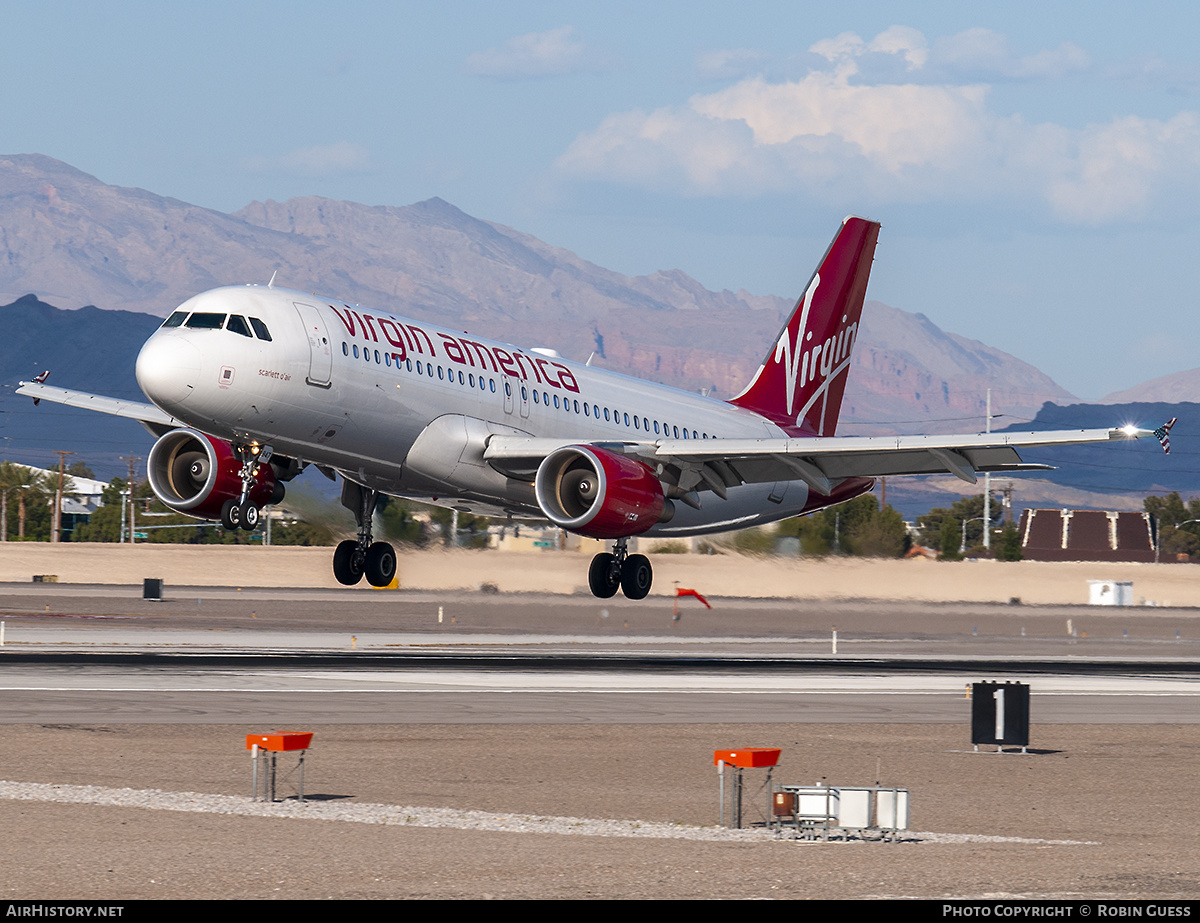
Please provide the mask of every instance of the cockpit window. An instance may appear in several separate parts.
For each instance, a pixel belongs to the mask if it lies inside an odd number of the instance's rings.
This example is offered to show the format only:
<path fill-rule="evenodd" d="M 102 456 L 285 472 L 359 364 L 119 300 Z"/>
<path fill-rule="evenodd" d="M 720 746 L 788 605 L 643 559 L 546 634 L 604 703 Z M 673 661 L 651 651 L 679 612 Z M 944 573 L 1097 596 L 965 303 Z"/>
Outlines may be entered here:
<path fill-rule="evenodd" d="M 233 332 L 248 338 L 253 337 L 243 317 L 239 315 L 230 315 L 229 319 L 226 325 L 226 329 Z"/>
<path fill-rule="evenodd" d="M 270 342 L 272 338 L 265 323 L 261 320 L 251 316 L 250 323 L 259 339 Z"/>
<path fill-rule="evenodd" d="M 162 325 L 163 328 L 172 327 L 176 327 L 181 326 L 189 313 L 185 311 L 175 311 L 166 319 Z"/>
<path fill-rule="evenodd" d="M 192 314 L 187 321 L 186 326 L 190 328 L 203 329 L 219 329 L 225 321 L 226 314 L 206 313 L 197 312 Z"/>

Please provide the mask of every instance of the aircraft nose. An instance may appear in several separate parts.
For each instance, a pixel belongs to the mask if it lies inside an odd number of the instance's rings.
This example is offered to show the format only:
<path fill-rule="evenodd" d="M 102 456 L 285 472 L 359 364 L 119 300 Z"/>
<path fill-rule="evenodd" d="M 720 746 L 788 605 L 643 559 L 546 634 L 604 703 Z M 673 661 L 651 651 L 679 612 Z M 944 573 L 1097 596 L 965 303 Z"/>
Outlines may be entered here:
<path fill-rule="evenodd" d="M 151 337 L 144 345 L 139 353 L 136 364 L 136 377 L 143 392 L 156 404 L 165 408 L 180 404 L 191 394 L 199 378 L 201 363 L 200 351 L 191 343 L 181 337 L 156 335 Z"/>

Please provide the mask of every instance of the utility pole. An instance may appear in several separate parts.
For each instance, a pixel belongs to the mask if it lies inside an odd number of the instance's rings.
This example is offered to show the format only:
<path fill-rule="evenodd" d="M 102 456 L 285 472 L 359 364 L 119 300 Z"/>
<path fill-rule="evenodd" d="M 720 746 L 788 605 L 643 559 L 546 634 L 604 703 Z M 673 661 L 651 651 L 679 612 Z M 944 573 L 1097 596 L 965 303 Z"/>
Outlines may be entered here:
<path fill-rule="evenodd" d="M 65 477 L 65 456 L 76 453 L 69 451 L 55 450 L 54 454 L 60 455 L 59 476 L 52 519 L 51 542 L 61 542 L 61 515 Z"/>
<path fill-rule="evenodd" d="M 990 510 L 990 472 L 985 472 L 984 497 L 984 548 L 990 552 L 991 521 Z M 987 391 L 986 406 L 986 433 L 990 436 L 992 415 L 991 408 L 991 391 L 990 387 Z"/>
<path fill-rule="evenodd" d="M 135 519 L 134 512 L 135 508 L 134 489 L 135 464 L 143 459 L 139 457 L 130 456 L 119 458 L 128 462 L 128 514 L 128 529 L 129 543 L 134 544 Z M 124 534 L 122 534 L 121 541 L 124 542 Z"/>

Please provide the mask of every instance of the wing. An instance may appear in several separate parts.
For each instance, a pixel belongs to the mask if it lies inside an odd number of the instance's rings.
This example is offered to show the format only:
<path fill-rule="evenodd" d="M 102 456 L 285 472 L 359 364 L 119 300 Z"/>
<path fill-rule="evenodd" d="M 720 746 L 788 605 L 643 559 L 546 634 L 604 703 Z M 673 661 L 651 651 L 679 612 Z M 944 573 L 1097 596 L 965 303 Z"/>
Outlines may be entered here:
<path fill-rule="evenodd" d="M 973 485 L 978 473 L 1044 470 L 1053 466 L 1024 463 L 1016 448 L 1122 441 L 1157 435 L 1153 431 L 1127 427 L 1110 429 L 930 436 L 828 437 L 757 439 L 668 440 L 639 442 L 601 442 L 589 444 L 643 460 L 668 485 L 683 494 L 708 488 L 724 498 L 727 489 L 741 484 L 801 480 L 819 495 L 826 496 L 845 478 L 949 473 Z M 561 446 L 576 444 L 566 440 L 499 435 L 491 436 L 483 456 L 496 467 L 515 476 L 531 476 L 541 459 Z"/>
<path fill-rule="evenodd" d="M 151 404 L 123 400 L 49 386 L 36 382 L 21 381 L 15 393 L 32 397 L 36 402 L 41 400 L 137 420 L 153 435 L 157 437 L 185 424 L 177 420 Z"/>

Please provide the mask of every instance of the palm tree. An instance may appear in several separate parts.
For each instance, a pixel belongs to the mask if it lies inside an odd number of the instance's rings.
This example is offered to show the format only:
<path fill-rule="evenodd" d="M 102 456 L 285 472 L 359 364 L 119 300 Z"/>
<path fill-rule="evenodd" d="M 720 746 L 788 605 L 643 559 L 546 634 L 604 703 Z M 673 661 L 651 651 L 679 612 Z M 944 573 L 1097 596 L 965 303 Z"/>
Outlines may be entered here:
<path fill-rule="evenodd" d="M 18 533 L 17 540 L 21 541 L 25 539 L 27 512 L 27 505 L 29 501 L 39 502 L 49 495 L 53 495 L 57 486 L 57 475 L 35 471 L 29 468 L 14 466 L 24 479 L 14 487 L 18 498 Z"/>
<path fill-rule="evenodd" d="M 2 461 L 0 465 L 0 541 L 8 541 L 7 511 L 9 494 L 15 490 L 26 488 L 29 483 L 30 470 L 6 461 Z"/>

